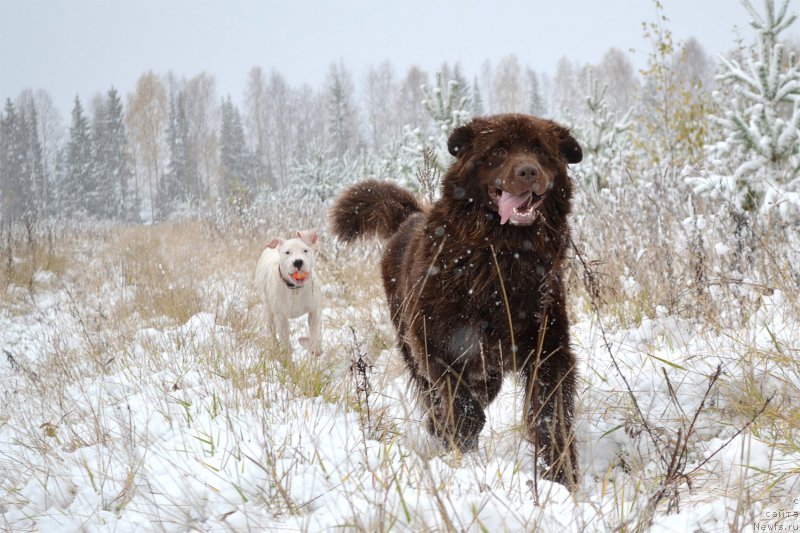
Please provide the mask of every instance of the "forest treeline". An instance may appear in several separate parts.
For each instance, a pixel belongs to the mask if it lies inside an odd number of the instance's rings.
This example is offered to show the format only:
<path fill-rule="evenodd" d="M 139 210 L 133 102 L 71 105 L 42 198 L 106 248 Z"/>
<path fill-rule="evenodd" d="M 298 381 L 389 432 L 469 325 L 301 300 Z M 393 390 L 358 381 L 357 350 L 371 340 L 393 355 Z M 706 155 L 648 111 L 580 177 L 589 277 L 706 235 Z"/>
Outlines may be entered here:
<path fill-rule="evenodd" d="M 346 182 L 366 177 L 392 178 L 417 187 L 416 175 L 423 164 L 441 170 L 450 162 L 444 141 L 452 128 L 476 115 L 517 111 L 554 118 L 570 126 L 584 147 L 585 160 L 572 171 L 590 190 L 599 191 L 635 181 L 657 167 L 661 176 L 714 201 L 736 216 L 777 212 L 788 218 L 798 211 L 798 137 L 800 78 L 793 48 L 780 35 L 795 22 L 787 0 L 776 6 L 772 0 L 765 0 L 761 10 L 744 1 L 755 27 L 723 56 L 711 57 L 695 39 L 674 43 L 667 18 L 659 4 L 658 20 L 643 25 L 651 46 L 646 67 L 637 73 L 628 53 L 611 48 L 597 65 L 581 65 L 562 57 L 553 76 L 535 71 L 512 54 L 493 65 L 487 61 L 478 73 L 465 73 L 457 62 L 428 73 L 415 66 L 401 73 L 387 60 L 356 77 L 343 60 L 330 65 L 323 86 L 290 86 L 280 72 L 255 66 L 247 74 L 240 106 L 230 95 L 219 96 L 214 75 L 204 72 L 190 78 L 145 71 L 129 94 L 121 95 L 113 86 L 85 100 L 78 94 L 66 120 L 45 89 L 27 89 L 14 98 L 7 97 L 0 116 L 0 199 L 5 222 L 25 217 L 78 216 L 135 223 L 151 222 L 218 206 L 244 208 L 276 191 L 295 190 L 323 202 Z"/>

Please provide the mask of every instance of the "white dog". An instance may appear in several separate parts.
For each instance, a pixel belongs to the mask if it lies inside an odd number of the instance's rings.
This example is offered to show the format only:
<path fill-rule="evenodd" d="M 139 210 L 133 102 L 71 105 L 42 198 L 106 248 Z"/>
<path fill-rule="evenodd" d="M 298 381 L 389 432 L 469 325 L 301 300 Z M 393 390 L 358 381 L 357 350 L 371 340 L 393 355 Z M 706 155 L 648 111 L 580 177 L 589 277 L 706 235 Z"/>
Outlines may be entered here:
<path fill-rule="evenodd" d="M 317 241 L 317 233 L 313 230 L 297 230 L 297 238 L 285 239 L 276 238 L 271 241 L 261 255 L 256 268 L 255 282 L 262 295 L 264 311 L 264 318 L 270 338 L 291 351 L 289 323 L 289 319 L 308 314 L 309 341 L 306 346 L 304 337 L 300 339 L 301 344 L 308 347 L 312 355 L 319 355 L 321 351 L 321 290 L 317 282 L 314 268 L 314 248 Z"/>

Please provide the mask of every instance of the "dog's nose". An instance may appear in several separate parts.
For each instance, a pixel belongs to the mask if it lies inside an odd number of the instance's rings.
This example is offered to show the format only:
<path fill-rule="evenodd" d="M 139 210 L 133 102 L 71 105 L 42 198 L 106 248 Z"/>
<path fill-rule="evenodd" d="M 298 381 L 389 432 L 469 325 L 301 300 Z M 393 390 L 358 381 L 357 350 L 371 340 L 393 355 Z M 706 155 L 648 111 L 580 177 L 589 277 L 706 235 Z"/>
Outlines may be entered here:
<path fill-rule="evenodd" d="M 303 260 L 301 259 L 297 259 L 293 262 L 293 266 L 297 269 L 298 269 L 302 268 L 303 264 Z"/>
<path fill-rule="evenodd" d="M 515 168 L 515 177 L 529 184 L 533 193 L 540 196 L 546 193 L 548 187 L 547 180 L 537 165 L 530 163 L 523 163 Z"/>
<path fill-rule="evenodd" d="M 529 163 L 525 163 L 518 166 L 515 172 L 516 177 L 531 181 L 537 178 L 539 174 L 539 169 L 534 165 Z"/>

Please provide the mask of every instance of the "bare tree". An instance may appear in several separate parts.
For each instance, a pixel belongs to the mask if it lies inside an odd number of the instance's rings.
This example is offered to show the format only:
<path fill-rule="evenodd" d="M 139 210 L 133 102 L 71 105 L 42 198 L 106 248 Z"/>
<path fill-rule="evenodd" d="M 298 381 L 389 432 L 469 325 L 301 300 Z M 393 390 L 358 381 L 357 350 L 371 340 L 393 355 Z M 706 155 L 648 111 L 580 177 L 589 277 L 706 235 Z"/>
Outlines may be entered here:
<path fill-rule="evenodd" d="M 266 92 L 268 105 L 267 112 L 269 117 L 268 128 L 269 142 L 270 140 L 271 167 L 273 174 L 273 183 L 277 185 L 285 183 L 289 170 L 291 158 L 293 123 L 292 124 L 293 103 L 292 92 L 284 78 L 276 69 L 271 70 Z"/>
<path fill-rule="evenodd" d="M 381 149 L 395 136 L 399 133 L 399 127 L 397 123 L 396 104 L 398 96 L 398 90 L 392 65 L 387 60 L 376 68 L 371 66 L 367 74 L 365 84 L 365 103 L 367 128 L 372 149 L 377 151 Z"/>
<path fill-rule="evenodd" d="M 255 65 L 249 72 L 245 90 L 244 113 L 245 126 L 253 151 L 263 170 L 263 174 L 257 186 L 262 187 L 274 186 L 271 165 L 271 152 L 269 140 L 269 116 L 268 111 L 269 107 L 267 83 L 262 69 Z"/>
<path fill-rule="evenodd" d="M 310 85 L 305 85 L 293 94 L 293 120 L 294 125 L 293 134 L 293 159 L 297 161 L 301 160 L 309 154 L 326 146 L 327 136 L 325 132 L 327 120 L 326 100 L 324 95 L 314 91 Z"/>
<path fill-rule="evenodd" d="M 133 94 L 128 97 L 128 112 L 126 116 L 126 125 L 130 134 L 130 138 L 134 153 L 135 164 L 141 171 L 147 181 L 147 192 L 149 197 L 151 220 L 154 220 L 154 209 L 156 205 L 156 198 L 166 150 L 164 135 L 167 113 L 167 94 L 164 84 L 152 71 L 148 71 L 139 78 Z"/>
<path fill-rule="evenodd" d="M 680 54 L 677 69 L 681 78 L 687 81 L 689 85 L 694 87 L 701 86 L 708 90 L 713 90 L 715 83 L 715 63 L 711 56 L 706 52 L 704 48 L 694 37 L 690 37 L 683 45 Z"/>
<path fill-rule="evenodd" d="M 407 72 L 400 89 L 398 108 L 401 124 L 425 129 L 429 123 L 429 118 L 422 103 L 424 99 L 424 95 L 422 87 L 429 84 L 429 80 L 428 75 L 417 66 L 411 66 Z"/>
<path fill-rule="evenodd" d="M 634 68 L 628 56 L 617 48 L 610 48 L 604 55 L 601 61 L 592 71 L 600 87 L 607 87 L 606 93 L 609 105 L 615 111 L 624 113 L 635 104 L 639 87 L 639 81 Z"/>
<path fill-rule="evenodd" d="M 581 76 L 580 71 L 567 57 L 562 57 L 558 62 L 552 88 L 553 94 L 550 100 L 553 104 L 552 112 L 557 116 L 561 116 L 564 110 L 569 110 L 575 114 L 575 111 L 581 108 L 582 97 L 580 93 L 581 81 Z"/>
<path fill-rule="evenodd" d="M 493 87 L 493 112 L 522 112 L 526 110 L 526 94 L 521 67 L 516 56 L 512 54 L 501 59 L 495 73 Z"/>
<path fill-rule="evenodd" d="M 188 123 L 190 146 L 195 158 L 197 184 L 193 186 L 199 196 L 198 200 L 203 199 L 207 201 L 211 199 L 214 182 L 219 173 L 219 143 L 218 138 L 219 110 L 215 79 L 212 75 L 202 72 L 187 81 L 184 89 L 186 118 Z"/>
<path fill-rule="evenodd" d="M 491 62 L 487 58 L 481 66 L 478 86 L 480 91 L 485 97 L 484 103 L 485 112 L 490 113 L 494 111 L 493 92 L 494 69 Z"/>

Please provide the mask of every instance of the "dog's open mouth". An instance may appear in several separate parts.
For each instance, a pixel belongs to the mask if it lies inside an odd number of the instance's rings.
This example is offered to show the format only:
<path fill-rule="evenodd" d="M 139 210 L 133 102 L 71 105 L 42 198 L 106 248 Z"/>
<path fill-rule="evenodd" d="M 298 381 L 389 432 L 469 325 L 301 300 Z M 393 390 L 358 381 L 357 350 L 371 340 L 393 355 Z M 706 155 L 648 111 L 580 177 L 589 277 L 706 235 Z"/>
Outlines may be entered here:
<path fill-rule="evenodd" d="M 310 274 L 305 271 L 298 270 L 288 275 L 296 285 L 300 285 L 304 284 Z"/>
<path fill-rule="evenodd" d="M 538 214 L 537 210 L 544 200 L 544 196 L 537 195 L 530 191 L 516 195 L 497 187 L 489 187 L 488 192 L 490 198 L 497 207 L 501 225 L 509 222 L 513 225 L 531 225 L 536 219 Z"/>
<path fill-rule="evenodd" d="M 290 283 L 296 287 L 301 287 L 306 284 L 306 282 L 311 274 L 311 272 L 307 272 L 303 270 L 296 270 L 290 273 L 286 277 L 286 282 Z"/>

